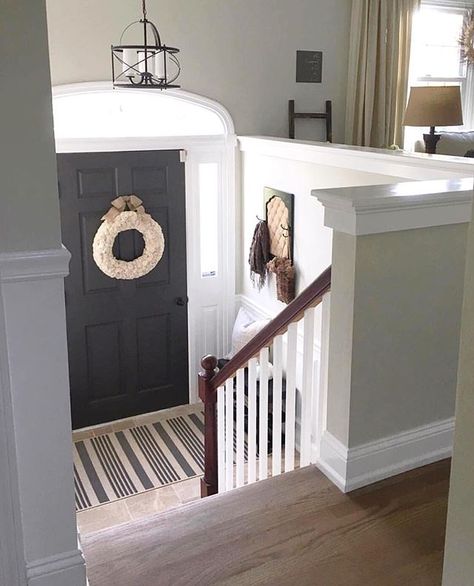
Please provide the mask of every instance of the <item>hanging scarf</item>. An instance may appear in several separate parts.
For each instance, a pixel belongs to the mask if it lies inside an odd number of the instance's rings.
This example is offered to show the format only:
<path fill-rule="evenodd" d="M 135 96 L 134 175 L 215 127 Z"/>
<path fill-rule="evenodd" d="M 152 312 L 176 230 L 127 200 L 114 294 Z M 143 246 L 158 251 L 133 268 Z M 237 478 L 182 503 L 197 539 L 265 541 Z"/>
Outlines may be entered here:
<path fill-rule="evenodd" d="M 267 266 L 266 266 L 270 259 L 270 244 L 268 228 L 266 221 L 259 221 L 254 232 L 249 256 L 250 274 L 253 284 L 257 286 L 259 290 L 265 285 L 267 273 Z"/>

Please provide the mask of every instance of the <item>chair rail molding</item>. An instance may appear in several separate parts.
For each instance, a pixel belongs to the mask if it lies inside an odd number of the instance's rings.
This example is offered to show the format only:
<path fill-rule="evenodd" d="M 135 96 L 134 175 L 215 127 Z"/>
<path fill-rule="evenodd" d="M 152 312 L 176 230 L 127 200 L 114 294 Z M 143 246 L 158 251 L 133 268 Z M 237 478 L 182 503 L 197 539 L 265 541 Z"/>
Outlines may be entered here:
<path fill-rule="evenodd" d="M 6 253 L 0 253 L 0 282 L 17 282 L 47 279 L 62 278 L 66 277 L 69 273 L 69 263 L 71 255 L 64 246 L 59 249 Z"/>
<path fill-rule="evenodd" d="M 0 469 L 0 526 L 2 530 L 2 542 L 0 546 L 0 579 L 2 585 L 35 586 L 85 586 L 85 562 L 77 542 L 73 489 L 67 357 L 63 279 L 68 273 L 70 253 L 62 247 L 57 249 L 4 253 L 0 254 Z M 56 425 L 47 425 L 52 416 Z"/>
<path fill-rule="evenodd" d="M 452 452 L 455 420 L 450 418 L 443 421 L 438 421 L 355 447 L 348 448 L 328 431 L 323 432 L 319 458 L 315 461 L 318 468 L 344 492 L 348 492 L 401 473 L 450 457 Z"/>
<path fill-rule="evenodd" d="M 325 209 L 325 225 L 337 231 L 356 236 L 455 224 L 466 223 L 470 221 L 472 204 L 473 186 L 472 178 L 461 179 L 407 182 L 388 185 L 337 188 L 325 190 L 314 190 L 311 194 L 320 201 Z"/>

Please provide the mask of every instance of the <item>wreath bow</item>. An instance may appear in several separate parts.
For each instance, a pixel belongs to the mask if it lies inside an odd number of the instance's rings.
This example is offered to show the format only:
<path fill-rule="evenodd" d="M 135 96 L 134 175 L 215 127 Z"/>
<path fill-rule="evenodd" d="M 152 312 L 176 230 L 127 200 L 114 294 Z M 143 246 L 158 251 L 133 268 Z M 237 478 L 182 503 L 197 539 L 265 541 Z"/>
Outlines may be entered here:
<path fill-rule="evenodd" d="M 101 219 L 110 222 L 114 221 L 120 214 L 128 209 L 129 211 L 136 212 L 139 214 L 145 214 L 145 209 L 142 204 L 143 203 L 141 199 L 134 195 L 130 195 L 128 196 L 121 196 L 117 198 L 111 202 L 111 206 L 112 206 L 109 210 Z"/>

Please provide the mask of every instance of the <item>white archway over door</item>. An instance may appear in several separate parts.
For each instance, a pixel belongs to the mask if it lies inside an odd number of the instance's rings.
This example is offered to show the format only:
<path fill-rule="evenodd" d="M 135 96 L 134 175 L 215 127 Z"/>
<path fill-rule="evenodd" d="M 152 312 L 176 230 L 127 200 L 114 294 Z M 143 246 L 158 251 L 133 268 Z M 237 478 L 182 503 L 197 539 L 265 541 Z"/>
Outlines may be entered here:
<path fill-rule="evenodd" d="M 235 283 L 235 167 L 236 138 L 232 120 L 226 109 L 210 99 L 180 90 L 114 90 L 110 82 L 93 82 L 53 87 L 53 106 L 57 153 L 126 151 L 137 150 L 181 150 L 186 164 L 186 214 L 189 339 L 190 389 L 190 402 L 197 402 L 197 376 L 201 356 L 208 353 L 223 356 L 227 351 L 234 314 Z"/>

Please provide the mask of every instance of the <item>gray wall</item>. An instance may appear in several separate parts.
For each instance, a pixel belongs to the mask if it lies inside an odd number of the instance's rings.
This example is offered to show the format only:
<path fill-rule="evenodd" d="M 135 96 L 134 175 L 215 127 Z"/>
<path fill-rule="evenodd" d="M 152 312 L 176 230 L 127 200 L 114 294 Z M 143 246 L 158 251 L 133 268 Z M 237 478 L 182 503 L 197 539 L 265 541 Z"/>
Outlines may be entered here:
<path fill-rule="evenodd" d="M 0 137 L 2 144 L 0 162 L 0 252 L 57 248 L 60 242 L 58 197 L 52 125 L 51 98 L 47 40 L 44 34 L 46 26 L 43 2 L 16 2 L 12 0 L 0 0 L 0 106 Z M 34 22 L 35 26 L 27 27 L 28 22 Z"/>
<path fill-rule="evenodd" d="M 471 222 L 467 252 L 467 261 L 463 309 L 456 414 L 456 423 L 454 449 L 449 500 L 448 519 L 443 586 L 459 586 L 472 583 L 474 572 L 474 478 L 473 456 L 474 436 L 474 230 Z"/>
<path fill-rule="evenodd" d="M 462 224 L 365 236 L 356 238 L 335 232 L 333 263 L 335 272 L 331 308 L 331 326 L 329 388 L 335 391 L 328 397 L 328 429 L 337 438 L 351 447 L 452 417 L 454 410 L 464 273 L 464 265 L 467 224 Z M 350 308 L 352 291 L 354 304 Z"/>
<path fill-rule="evenodd" d="M 183 89 L 213 98 L 228 108 L 235 121 L 237 133 L 287 136 L 287 99 L 296 98 L 298 109 L 322 110 L 326 99 L 334 100 L 335 140 L 343 141 L 350 12 L 351 0 L 166 0 L 148 0 L 148 17 L 157 24 L 164 41 L 181 49 L 182 75 L 180 79 Z M 138 17 L 141 3 L 137 0 L 47 0 L 52 76 L 53 84 L 110 79 L 110 45 L 118 42 L 123 28 Z M 297 49 L 324 51 L 323 84 L 295 84 L 295 62 Z M 297 137 L 319 139 L 323 137 L 323 123 L 303 121 L 297 128 Z"/>
<path fill-rule="evenodd" d="M 70 586 L 85 586 L 85 566 L 77 546 L 77 529 L 74 507 L 69 396 L 63 279 L 69 256 L 60 249 L 60 227 L 53 131 L 45 0 L 0 0 L 0 206 L 0 567 L 1 585 Z"/>

